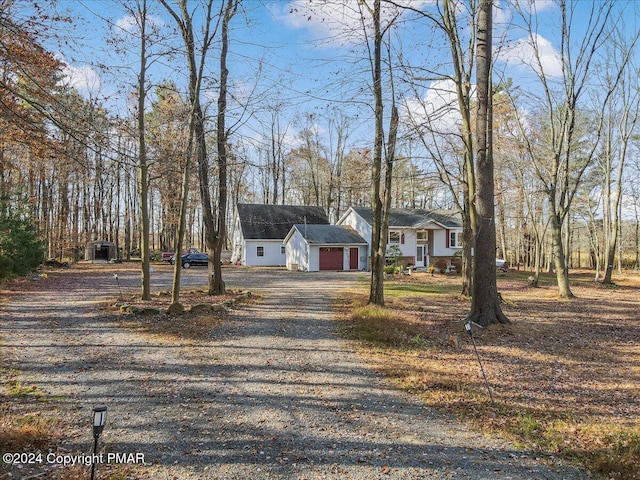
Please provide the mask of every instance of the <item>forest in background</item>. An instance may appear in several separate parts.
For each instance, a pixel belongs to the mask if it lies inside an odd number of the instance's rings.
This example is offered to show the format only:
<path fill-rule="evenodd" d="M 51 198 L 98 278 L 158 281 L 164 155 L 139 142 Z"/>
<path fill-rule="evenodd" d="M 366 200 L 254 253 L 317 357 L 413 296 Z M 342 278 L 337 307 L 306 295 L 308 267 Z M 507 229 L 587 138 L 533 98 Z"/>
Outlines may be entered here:
<path fill-rule="evenodd" d="M 514 84 L 507 72 L 494 69 L 494 143 L 497 255 L 516 268 L 551 268 L 554 245 L 560 245 L 569 268 L 639 268 L 640 176 L 638 113 L 637 35 L 622 29 L 624 11 L 605 1 L 599 16 L 592 12 L 591 35 L 575 43 L 578 2 L 554 2 L 569 16 L 560 57 L 564 73 L 554 76 L 544 71 L 542 42 L 536 43 L 535 12 L 528 6 L 508 3 L 520 20 L 518 28 L 530 32 L 534 88 Z M 50 46 L 52 37 L 65 43 L 66 27 L 76 21 L 51 3 L 42 7 L 28 2 L 2 0 L 0 9 L 2 88 L 0 92 L 0 215 L 2 222 L 1 273 L 12 274 L 17 264 L 12 244 L 26 245 L 24 238 L 37 237 L 43 246 L 31 245 L 25 258 L 36 264 L 50 258 L 75 261 L 83 259 L 85 244 L 97 239 L 115 242 L 125 260 L 141 256 L 141 236 L 139 116 L 133 105 L 128 116 L 111 110 L 104 99 L 81 94 L 65 76 L 68 66 Z M 371 165 L 374 146 L 351 134 L 364 120 L 342 105 L 363 100 L 351 97 L 340 102 L 328 102 L 322 110 L 299 105 L 295 116 L 285 116 L 286 102 L 272 92 L 283 85 L 261 86 L 257 77 L 251 94 L 230 96 L 238 113 L 226 139 L 227 168 L 226 239 L 231 238 L 234 205 L 239 202 L 321 205 L 334 221 L 350 206 L 371 206 Z M 392 178 L 392 208 L 465 208 L 460 199 L 466 183 L 461 122 L 445 119 L 460 107 L 454 93 L 457 85 L 468 85 L 472 67 L 452 74 L 451 65 L 410 64 L 390 35 L 386 44 L 385 83 L 393 73 L 405 99 Z M 182 178 L 188 158 L 189 92 L 169 75 L 146 85 L 145 123 L 150 253 L 176 250 Z M 467 22 L 475 22 L 474 1 L 459 1 L 456 28 L 440 31 L 433 21 L 442 11 L 424 6 L 418 13 L 406 8 L 397 29 L 410 24 L 426 29 L 433 48 L 446 50 L 457 40 L 462 62 L 473 56 L 465 50 L 470 37 Z M 206 247 L 198 174 L 195 168 L 190 172 L 184 246 Z M 179 64 L 180 49 L 174 45 L 171 32 L 155 26 L 146 35 L 155 49 L 149 60 Z M 219 199 L 216 115 L 206 116 L 211 199 Z M 114 51 L 136 51 L 136 29 L 109 40 Z M 428 84 L 446 100 L 439 103 L 419 95 Z M 220 73 L 213 65 L 208 82 L 215 83 Z M 204 111 L 215 104 L 215 98 L 204 97 Z M 246 22 L 251 12 L 243 9 L 236 15 Z M 129 88 L 131 105 L 135 103 L 136 88 Z M 231 43 L 248 41 L 231 33 Z M 219 36 L 211 38 L 216 49 L 220 43 Z M 554 238 L 554 222 L 561 235 Z M 245 135 L 249 124 L 254 137 Z"/>

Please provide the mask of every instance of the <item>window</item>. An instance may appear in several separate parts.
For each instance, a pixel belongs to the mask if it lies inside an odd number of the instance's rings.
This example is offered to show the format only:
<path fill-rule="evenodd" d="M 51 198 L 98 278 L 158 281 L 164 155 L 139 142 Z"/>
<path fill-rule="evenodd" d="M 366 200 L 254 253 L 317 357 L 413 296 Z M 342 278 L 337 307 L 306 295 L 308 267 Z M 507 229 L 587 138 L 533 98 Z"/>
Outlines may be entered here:
<path fill-rule="evenodd" d="M 281 246 L 281 254 L 285 254 L 286 252 L 286 248 L 283 244 L 283 246 Z"/>
<path fill-rule="evenodd" d="M 417 234 L 417 243 L 420 244 L 424 244 L 428 243 L 428 232 L 426 231 L 418 231 Z"/>
<path fill-rule="evenodd" d="M 264 247 L 262 246 L 257 246 L 257 256 L 259 257 L 263 257 L 264 255 Z"/>
<path fill-rule="evenodd" d="M 388 244 L 392 245 L 395 244 L 404 244 L 405 242 L 405 238 L 404 234 L 399 231 L 389 231 L 388 238 Z"/>
<path fill-rule="evenodd" d="M 449 247 L 452 248 L 461 248 L 462 246 L 462 232 L 453 231 L 449 231 Z"/>

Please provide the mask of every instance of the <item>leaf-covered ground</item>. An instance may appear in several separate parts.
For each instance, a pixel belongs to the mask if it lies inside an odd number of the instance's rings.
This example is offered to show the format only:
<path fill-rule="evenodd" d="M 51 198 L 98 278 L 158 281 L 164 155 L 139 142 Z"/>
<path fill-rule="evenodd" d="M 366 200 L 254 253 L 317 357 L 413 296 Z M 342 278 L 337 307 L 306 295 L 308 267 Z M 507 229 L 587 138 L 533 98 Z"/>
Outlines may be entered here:
<path fill-rule="evenodd" d="M 485 330 L 474 329 L 474 335 L 495 402 L 492 407 L 471 340 L 464 328 L 464 318 L 469 308 L 469 300 L 459 297 L 460 278 L 420 273 L 388 280 L 386 289 L 387 309 L 383 312 L 371 312 L 370 308 L 356 308 L 352 333 L 365 342 L 367 352 L 382 371 L 395 378 L 404 388 L 421 396 L 428 404 L 456 414 L 489 430 L 509 437 L 524 447 L 562 453 L 611 478 L 639 479 L 640 470 L 640 275 L 634 273 L 613 279 L 617 285 L 609 286 L 594 283 L 591 272 L 572 274 L 572 289 L 577 299 L 561 300 L 557 296 L 553 277 L 542 277 L 541 288 L 528 288 L 526 279 L 529 273 L 510 272 L 499 276 L 499 290 L 504 300 L 503 309 L 513 323 L 509 325 L 497 325 Z"/>

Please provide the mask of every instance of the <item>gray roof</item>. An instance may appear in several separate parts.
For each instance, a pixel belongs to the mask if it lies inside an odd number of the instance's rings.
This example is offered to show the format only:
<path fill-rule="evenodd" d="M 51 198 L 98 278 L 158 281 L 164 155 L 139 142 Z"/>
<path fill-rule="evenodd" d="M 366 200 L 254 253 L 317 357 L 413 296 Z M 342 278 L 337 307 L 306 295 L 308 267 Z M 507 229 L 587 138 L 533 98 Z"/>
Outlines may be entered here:
<path fill-rule="evenodd" d="M 462 228 L 462 223 L 460 214 L 456 211 L 450 210 L 403 209 L 390 209 L 389 216 L 389 227 L 421 228 L 427 226 L 430 222 L 435 222 L 441 225 L 445 228 Z M 352 209 L 371 225 L 373 222 L 372 208 L 362 207 Z"/>
<path fill-rule="evenodd" d="M 283 240 L 294 224 L 329 224 L 328 219 L 322 208 L 318 206 L 263 205 L 259 204 L 238 204 L 237 209 L 244 239 L 262 239 Z"/>
<path fill-rule="evenodd" d="M 309 244 L 332 245 L 348 245 L 367 244 L 366 240 L 355 231 L 352 227 L 335 225 L 311 225 L 297 224 L 293 226 L 296 228 Z"/>

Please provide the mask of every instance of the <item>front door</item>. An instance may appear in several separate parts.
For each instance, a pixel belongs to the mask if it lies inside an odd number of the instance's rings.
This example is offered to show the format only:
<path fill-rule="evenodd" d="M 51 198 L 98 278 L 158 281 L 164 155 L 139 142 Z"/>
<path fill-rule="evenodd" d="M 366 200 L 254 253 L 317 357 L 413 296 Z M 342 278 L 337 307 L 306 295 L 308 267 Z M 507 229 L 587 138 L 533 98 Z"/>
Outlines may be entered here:
<path fill-rule="evenodd" d="M 350 257 L 349 258 L 349 266 L 350 270 L 358 270 L 358 263 L 359 251 L 358 247 L 351 247 L 349 253 Z"/>
<path fill-rule="evenodd" d="M 427 265 L 428 259 L 428 257 L 426 249 L 427 245 L 417 245 L 416 260 L 416 267 L 425 267 L 429 265 Z"/>

